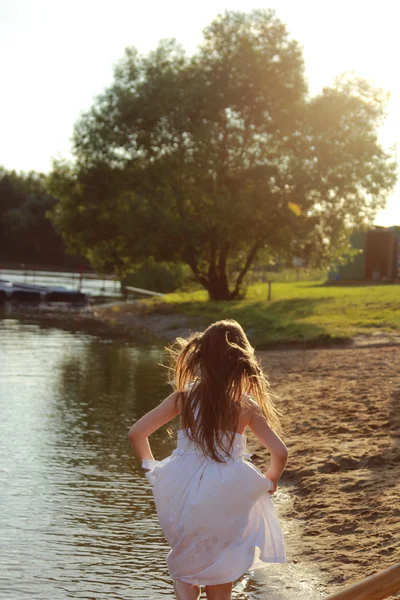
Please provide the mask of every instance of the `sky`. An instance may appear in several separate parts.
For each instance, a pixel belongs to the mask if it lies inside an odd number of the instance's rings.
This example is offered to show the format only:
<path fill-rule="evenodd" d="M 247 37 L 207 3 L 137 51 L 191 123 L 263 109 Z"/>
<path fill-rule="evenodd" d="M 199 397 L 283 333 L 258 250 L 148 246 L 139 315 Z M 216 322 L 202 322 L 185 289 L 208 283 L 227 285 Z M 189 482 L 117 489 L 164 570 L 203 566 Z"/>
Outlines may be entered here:
<path fill-rule="evenodd" d="M 1 59 L 0 128 L 0 166 L 19 171 L 33 170 L 47 172 L 51 169 L 52 158 L 71 156 L 70 140 L 74 124 L 82 113 L 90 108 L 95 97 L 113 82 L 113 66 L 122 56 L 126 47 L 135 46 L 141 54 L 154 49 L 162 38 L 175 38 L 192 54 L 201 42 L 203 29 L 219 14 L 229 9 L 248 12 L 254 8 L 273 8 L 280 19 L 286 23 L 291 36 L 302 45 L 310 93 L 315 94 L 324 86 L 333 84 L 335 77 L 344 72 L 352 72 L 367 79 L 375 86 L 391 93 L 387 119 L 380 135 L 381 143 L 387 148 L 400 143 L 400 76 L 397 62 L 400 55 L 400 37 L 398 27 L 398 4 L 392 0 L 338 0 L 329 3 L 318 0 L 272 0 L 268 3 L 262 0 L 254 4 L 252 0 L 140 0 L 0 0 L 0 55 Z M 400 182 L 385 208 L 377 215 L 376 224 L 385 226 L 400 225 Z"/>

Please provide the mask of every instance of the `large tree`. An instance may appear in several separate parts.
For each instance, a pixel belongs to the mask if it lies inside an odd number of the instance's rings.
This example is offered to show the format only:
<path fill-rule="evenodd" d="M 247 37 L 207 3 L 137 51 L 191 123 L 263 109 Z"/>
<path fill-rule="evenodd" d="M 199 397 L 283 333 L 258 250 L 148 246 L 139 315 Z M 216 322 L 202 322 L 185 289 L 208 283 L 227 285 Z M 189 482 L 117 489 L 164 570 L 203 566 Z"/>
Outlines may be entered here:
<path fill-rule="evenodd" d="M 55 163 L 50 188 L 60 201 L 53 211 L 53 220 L 71 248 L 85 254 L 98 269 L 125 273 L 132 264 L 149 257 L 159 260 L 183 261 L 190 266 L 195 278 L 207 289 L 212 300 L 236 298 L 243 292 L 245 274 L 262 248 L 281 255 L 303 257 L 311 264 L 324 264 L 345 251 L 352 229 L 371 223 L 395 182 L 395 163 L 378 143 L 378 129 L 384 115 L 385 97 L 361 80 L 341 79 L 312 99 L 308 94 L 301 49 L 272 11 L 257 10 L 249 14 L 230 12 L 218 17 L 204 32 L 204 42 L 197 53 L 189 58 L 175 41 L 164 41 L 146 57 L 129 48 L 115 70 L 114 82 L 74 126 L 74 164 Z"/>

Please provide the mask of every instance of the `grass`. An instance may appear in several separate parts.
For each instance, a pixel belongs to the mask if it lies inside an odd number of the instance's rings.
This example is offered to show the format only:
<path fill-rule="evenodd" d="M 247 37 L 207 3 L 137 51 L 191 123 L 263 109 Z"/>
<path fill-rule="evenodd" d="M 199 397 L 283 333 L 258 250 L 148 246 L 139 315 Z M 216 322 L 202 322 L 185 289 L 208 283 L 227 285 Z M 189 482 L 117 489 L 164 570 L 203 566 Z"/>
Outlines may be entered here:
<path fill-rule="evenodd" d="M 400 285 L 354 286 L 325 286 L 322 281 L 316 282 L 306 282 L 273 282 L 271 302 L 267 302 L 268 284 L 258 284 L 249 286 L 245 300 L 222 302 L 209 302 L 206 291 L 167 294 L 163 298 L 146 301 L 148 312 L 182 313 L 188 316 L 193 324 L 193 329 L 200 329 L 217 319 L 230 318 L 238 320 L 247 332 L 253 344 L 260 347 L 270 344 L 304 342 L 319 343 L 349 340 L 358 334 L 393 333 L 400 330 Z"/>

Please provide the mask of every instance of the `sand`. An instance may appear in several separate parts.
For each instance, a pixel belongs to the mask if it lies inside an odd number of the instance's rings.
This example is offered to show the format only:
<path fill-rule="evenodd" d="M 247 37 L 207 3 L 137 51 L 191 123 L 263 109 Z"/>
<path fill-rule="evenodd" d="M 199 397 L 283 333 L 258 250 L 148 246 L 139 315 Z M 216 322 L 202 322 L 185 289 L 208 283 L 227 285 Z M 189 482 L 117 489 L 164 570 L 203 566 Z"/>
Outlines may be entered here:
<path fill-rule="evenodd" d="M 400 561 L 400 346 L 388 347 L 315 350 L 271 351 L 258 353 L 267 372 L 274 390 L 279 396 L 278 406 L 283 414 L 284 437 L 290 452 L 289 462 L 282 481 L 282 487 L 288 486 L 292 501 L 279 507 L 281 516 L 298 525 L 295 536 L 290 536 L 288 548 L 288 561 L 313 565 L 321 570 L 329 593 Z M 263 465 L 262 450 L 255 444 L 254 464 Z"/>

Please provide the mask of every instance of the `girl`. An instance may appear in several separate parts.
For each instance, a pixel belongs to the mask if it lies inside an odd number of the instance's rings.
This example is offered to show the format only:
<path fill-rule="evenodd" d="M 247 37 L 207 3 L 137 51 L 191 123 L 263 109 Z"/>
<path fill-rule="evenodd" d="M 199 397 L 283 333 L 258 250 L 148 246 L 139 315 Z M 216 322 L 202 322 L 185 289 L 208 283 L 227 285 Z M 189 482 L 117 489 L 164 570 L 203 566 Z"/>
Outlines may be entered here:
<path fill-rule="evenodd" d="M 146 470 L 146 476 L 151 485 L 160 523 L 171 549 L 166 560 L 173 581 L 177 600 L 199 600 L 201 584 L 205 586 L 208 600 L 231 600 L 232 583 L 247 571 L 263 567 L 267 562 L 285 562 L 284 546 L 279 522 L 270 497 L 275 492 L 287 460 L 287 449 L 274 430 L 279 428 L 278 416 L 269 394 L 269 387 L 243 329 L 235 320 L 223 320 L 210 325 L 205 331 L 177 341 L 178 348 L 172 349 L 175 391 L 158 406 L 135 423 L 128 434 L 134 452 Z M 179 415 L 180 419 L 177 448 L 170 457 L 160 462 L 155 461 L 147 438 L 155 431 Z M 249 426 L 260 442 L 269 450 L 271 457 L 269 468 L 264 475 L 248 461 L 244 431 Z"/>

